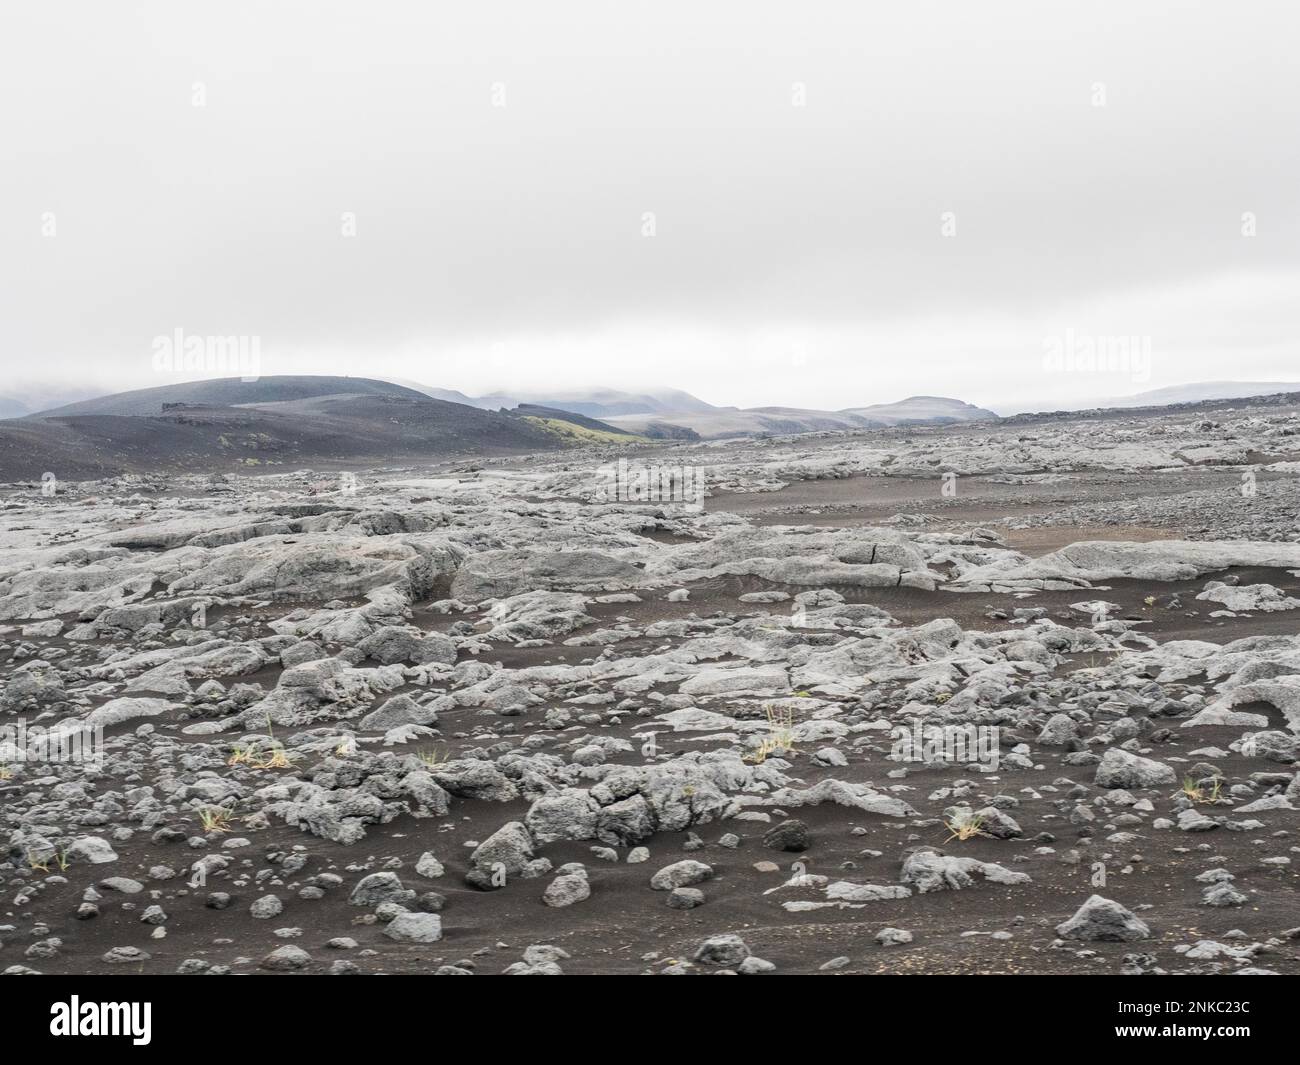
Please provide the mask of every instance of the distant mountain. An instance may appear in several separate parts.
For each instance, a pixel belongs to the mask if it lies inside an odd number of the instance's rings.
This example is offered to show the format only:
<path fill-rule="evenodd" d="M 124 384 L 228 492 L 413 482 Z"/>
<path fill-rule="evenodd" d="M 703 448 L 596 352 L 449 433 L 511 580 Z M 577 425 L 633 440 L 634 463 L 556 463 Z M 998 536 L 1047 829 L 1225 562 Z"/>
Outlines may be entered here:
<path fill-rule="evenodd" d="M 432 398 L 440 399 L 447 402 L 455 402 L 484 409 L 496 409 L 480 403 L 473 398 L 459 391 L 439 388 L 428 388 L 411 385 L 410 387 L 416 388 L 424 394 Z"/>
<path fill-rule="evenodd" d="M 903 424 L 940 424 L 996 418 L 994 413 L 951 398 L 917 396 L 899 402 L 833 411 L 772 406 L 748 408 L 714 406 L 682 390 L 662 389 L 634 392 L 602 388 L 541 393 L 500 391 L 475 397 L 404 381 L 429 396 L 473 404 L 482 408 L 507 410 L 538 407 L 594 418 L 629 433 L 656 439 L 706 439 L 886 427 Z"/>
<path fill-rule="evenodd" d="M 343 466 L 355 462 L 413 461 L 540 451 L 589 442 L 580 435 L 565 438 L 527 419 L 435 399 L 399 385 L 364 378 L 284 376 L 246 382 L 233 378 L 180 384 L 117 394 L 22 418 L 0 421 L 0 480 L 37 480 L 48 470 L 61 479 L 88 479 L 128 472 L 256 469 L 279 466 Z"/>
<path fill-rule="evenodd" d="M 428 386 L 412 380 L 403 378 L 379 378 L 383 381 L 413 390 L 432 398 L 488 409 L 469 396 L 459 391 Z"/>
<path fill-rule="evenodd" d="M 994 412 L 957 399 L 929 396 L 914 396 L 897 402 L 849 409 L 841 412 L 888 425 L 911 424 L 941 424 L 996 419 Z"/>
<path fill-rule="evenodd" d="M 178 383 L 98 397 L 40 412 L 30 417 L 41 418 L 95 415 L 145 416 L 163 413 L 165 406 L 179 403 L 212 406 L 235 406 L 343 395 L 388 395 L 422 399 L 422 394 L 412 389 L 388 382 L 364 378 L 302 375 L 264 377 L 247 382 L 237 378 L 220 378 Z"/>
<path fill-rule="evenodd" d="M 497 392 L 473 398 L 470 402 L 488 409 L 514 408 L 524 403 L 568 411 L 604 420 L 612 416 L 686 412 L 704 412 L 718 409 L 684 391 L 669 389 L 635 393 L 604 388 L 539 393 L 529 392 Z"/>
<path fill-rule="evenodd" d="M 1097 421 L 1148 417 L 1158 412 L 1174 415 L 1188 415 L 1200 413 L 1216 415 L 1222 412 L 1251 410 L 1260 412 L 1293 410 L 1300 406 L 1300 385 L 1294 392 L 1271 392 L 1261 395 L 1212 399 L 1138 407 L 1097 406 L 1093 407 L 1042 409 L 1006 415 L 999 422 L 1004 427 L 1052 422 Z"/>
<path fill-rule="evenodd" d="M 1124 409 L 1234 400 L 1300 392 L 1300 382 L 1249 382 L 1215 381 L 1192 383 L 1170 386 L 1121 397 L 1090 395 L 1085 394 L 1068 400 L 1053 399 L 996 404 L 998 414 L 1011 417 L 1023 414 Z"/>
<path fill-rule="evenodd" d="M 692 431 L 706 439 L 768 435 L 783 435 L 810 432 L 880 428 L 913 424 L 946 424 L 994 419 L 998 416 L 992 412 L 955 399 L 917 396 L 894 403 L 832 411 L 780 407 L 734 408 L 714 408 L 704 413 L 676 412 L 653 416 L 631 415 L 606 418 L 610 423 L 639 434 L 661 438 L 672 436 L 672 429 Z"/>
<path fill-rule="evenodd" d="M 35 411 L 40 411 L 94 397 L 102 394 L 102 390 L 80 387 L 71 387 L 52 385 L 25 385 L 15 384 L 7 387 L 5 394 L 0 397 L 0 418 L 22 417 Z"/>
<path fill-rule="evenodd" d="M 1226 399 L 1235 399 L 1300 391 L 1300 382 L 1247 382 L 1217 381 L 1178 385 L 1147 391 L 1125 398 L 1107 401 L 1096 405 L 1114 407 L 1143 407 Z"/>
<path fill-rule="evenodd" d="M 421 385 L 359 377 L 301 375 L 264 377 L 250 381 L 228 378 L 181 382 L 89 399 L 0 421 L 0 480 L 36 479 L 48 469 L 64 480 L 157 470 L 212 470 L 361 462 L 438 460 L 449 456 L 507 454 L 583 446 L 631 445 L 647 440 L 697 440 L 964 422 L 994 418 L 993 413 L 952 398 L 917 396 L 898 402 L 831 411 L 781 407 L 716 407 L 678 389 L 627 392 L 602 388 L 551 393 L 543 404 L 528 394 L 495 393 L 477 397 Z"/>
<path fill-rule="evenodd" d="M 669 389 L 644 392 L 630 392 L 606 388 L 544 392 L 518 391 L 499 391 L 479 396 L 471 396 L 459 391 L 429 386 L 403 379 L 391 379 L 395 382 L 434 398 L 463 403 L 488 410 L 512 409 L 524 405 L 540 406 L 601 419 L 615 415 L 684 411 L 696 412 L 717 409 L 685 391 Z"/>
<path fill-rule="evenodd" d="M 629 431 L 615 427 L 586 412 L 607 407 L 643 406 L 647 398 L 601 388 L 588 392 L 559 394 L 558 402 L 568 402 L 567 408 L 519 400 L 519 396 L 497 393 L 480 397 L 471 397 L 460 391 L 438 388 L 402 379 L 391 379 L 393 383 L 414 389 L 429 397 L 473 406 L 486 410 L 499 410 L 510 415 L 532 420 L 534 424 L 572 443 L 610 443 L 622 436 L 632 443 L 643 440 Z M 672 391 L 661 395 L 668 401 L 700 404 L 702 402 L 683 392 Z M 694 433 L 685 432 L 681 439 L 698 439 Z"/>

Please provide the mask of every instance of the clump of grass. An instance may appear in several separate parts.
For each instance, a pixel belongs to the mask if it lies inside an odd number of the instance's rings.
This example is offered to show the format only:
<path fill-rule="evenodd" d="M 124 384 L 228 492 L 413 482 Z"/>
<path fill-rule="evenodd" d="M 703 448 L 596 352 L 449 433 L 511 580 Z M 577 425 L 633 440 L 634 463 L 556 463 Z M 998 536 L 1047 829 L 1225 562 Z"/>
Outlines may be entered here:
<path fill-rule="evenodd" d="M 435 747 L 430 749 L 423 749 L 418 752 L 418 758 L 425 766 L 431 769 L 438 768 L 446 764 L 449 760 L 447 750 Z"/>
<path fill-rule="evenodd" d="M 983 831 L 984 819 L 981 815 L 963 819 L 957 818 L 952 821 L 945 821 L 944 826 L 951 834 L 945 843 L 955 840 L 964 842 L 977 836 L 986 835 Z"/>
<path fill-rule="evenodd" d="M 15 774 L 11 768 L 7 766 L 0 766 L 0 783 L 5 783 L 13 779 Z"/>
<path fill-rule="evenodd" d="M 254 761 L 250 762 L 252 768 L 261 770 L 266 769 L 287 769 L 293 767 L 293 757 L 282 748 L 277 747 L 267 756 L 263 756 Z"/>
<path fill-rule="evenodd" d="M 1195 804 L 1215 804 L 1220 801 L 1222 785 L 1222 780 L 1216 777 L 1208 790 L 1190 776 L 1183 779 L 1181 790 L 1181 794 Z"/>
<path fill-rule="evenodd" d="M 279 747 L 275 747 L 268 753 L 259 753 L 255 748 L 235 748 L 227 764 L 234 767 L 244 763 L 253 769 L 261 770 L 270 769 L 285 769 L 294 767 L 293 756 Z"/>
<path fill-rule="evenodd" d="M 760 742 L 758 748 L 745 756 L 744 760 L 752 764 L 762 764 L 770 756 L 774 754 L 784 755 L 794 752 L 793 733 L 794 722 L 792 709 L 783 709 L 768 704 L 765 708 L 768 724 L 768 733 Z"/>
<path fill-rule="evenodd" d="M 67 850 L 63 849 L 55 852 L 52 856 L 40 860 L 35 856 L 35 852 L 28 852 L 27 860 L 31 870 L 46 873 L 50 872 L 50 863 L 54 862 L 60 872 L 66 872 L 71 863 Z"/>
<path fill-rule="evenodd" d="M 218 834 L 228 832 L 230 828 L 230 822 L 233 815 L 233 811 L 223 807 L 203 807 L 197 813 L 205 832 Z"/>
<path fill-rule="evenodd" d="M 1119 659 L 1125 653 L 1121 648 L 1111 651 L 1099 652 L 1091 652 L 1081 658 L 1082 663 L 1079 667 L 1079 671 L 1086 669 L 1100 669 L 1111 665 Z"/>
<path fill-rule="evenodd" d="M 271 716 L 268 711 L 267 718 L 268 733 L 265 751 L 260 743 L 244 747 L 235 747 L 227 763 L 229 766 L 247 765 L 251 768 L 260 770 L 293 768 L 294 756 L 285 751 L 275 739 Z"/>

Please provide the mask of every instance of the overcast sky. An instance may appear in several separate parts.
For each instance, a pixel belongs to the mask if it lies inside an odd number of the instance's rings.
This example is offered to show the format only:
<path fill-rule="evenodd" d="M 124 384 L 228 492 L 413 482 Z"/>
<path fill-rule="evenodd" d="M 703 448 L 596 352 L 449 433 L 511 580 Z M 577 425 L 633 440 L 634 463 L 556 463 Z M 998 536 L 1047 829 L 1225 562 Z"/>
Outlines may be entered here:
<path fill-rule="evenodd" d="M 263 374 L 303 372 L 402 377 L 468 392 L 596 385 L 684 388 L 715 404 L 844 407 L 937 393 L 1001 408 L 1123 394 L 1192 380 L 1300 380 L 1300 6 L 1293 1 L 1196 4 L 1169 2 L 713 2 L 321 2 L 42 2 L 6 5 L 0 29 L 0 317 L 7 396 L 48 386 L 111 391 L 170 382 L 153 368 L 153 338 L 162 334 L 259 336 Z M 1112 372 L 1051 370 L 1045 353 L 1112 337 L 1136 337 L 1151 353 Z"/>

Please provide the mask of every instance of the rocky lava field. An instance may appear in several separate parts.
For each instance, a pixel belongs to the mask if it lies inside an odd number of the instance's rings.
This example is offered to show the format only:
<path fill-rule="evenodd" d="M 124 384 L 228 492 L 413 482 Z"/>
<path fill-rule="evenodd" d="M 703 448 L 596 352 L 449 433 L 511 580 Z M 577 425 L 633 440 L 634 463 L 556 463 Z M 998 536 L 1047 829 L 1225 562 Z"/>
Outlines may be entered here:
<path fill-rule="evenodd" d="M 587 449 L 419 467 L 173 474 L 3 486 L 0 497 L 0 886 L 0 969 L 6 973 L 784 974 L 789 973 L 1299 973 L 1300 681 L 1300 409 L 1240 401 L 1224 408 L 626 449 Z M 622 458 L 644 468 L 701 467 L 710 494 L 703 507 L 672 499 L 622 500 L 599 469 Z M 26 758 L 18 724 L 54 736 L 93 735 L 96 757 L 81 761 Z"/>

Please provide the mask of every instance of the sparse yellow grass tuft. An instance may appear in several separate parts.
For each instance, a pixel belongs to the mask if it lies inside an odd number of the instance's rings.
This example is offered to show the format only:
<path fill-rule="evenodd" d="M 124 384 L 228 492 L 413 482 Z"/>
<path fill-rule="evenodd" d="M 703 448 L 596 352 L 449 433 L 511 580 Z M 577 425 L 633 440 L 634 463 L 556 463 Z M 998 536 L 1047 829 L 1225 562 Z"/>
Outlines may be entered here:
<path fill-rule="evenodd" d="M 1121 648 L 1100 653 L 1091 652 L 1083 659 L 1083 663 L 1077 671 L 1081 671 L 1085 669 L 1100 669 L 1110 665 L 1119 660 L 1125 653 Z"/>
<path fill-rule="evenodd" d="M 269 753 L 263 753 L 254 748 L 240 748 L 236 747 L 228 760 L 227 764 L 231 766 L 246 765 L 251 768 L 260 770 L 269 769 L 285 769 L 293 767 L 293 756 L 279 747 L 272 748 Z"/>
<path fill-rule="evenodd" d="M 1221 796 L 1222 782 L 1221 778 L 1214 778 L 1212 786 L 1208 791 L 1189 776 L 1182 781 L 1181 794 L 1185 796 L 1195 804 L 1214 804 L 1219 802 Z"/>
<path fill-rule="evenodd" d="M 744 757 L 744 761 L 754 764 L 762 764 L 770 755 L 794 753 L 793 740 L 794 717 L 792 709 L 766 705 L 765 710 L 768 722 L 768 733 L 761 741 L 757 749 Z"/>
<path fill-rule="evenodd" d="M 203 807 L 198 812 L 198 817 L 205 831 L 212 833 L 224 833 L 229 831 L 230 822 L 234 812 L 223 807 Z"/>
<path fill-rule="evenodd" d="M 60 872 L 66 872 L 71 863 L 66 849 L 57 851 L 49 858 L 37 860 L 33 851 L 28 853 L 27 860 L 31 870 L 46 873 L 50 872 L 50 863 L 54 861 Z"/>
<path fill-rule="evenodd" d="M 281 748 L 275 748 L 271 754 L 249 763 L 254 769 L 288 769 L 293 767 L 293 761 L 291 756 Z"/>
<path fill-rule="evenodd" d="M 12 769 L 7 766 L 0 766 L 0 783 L 8 782 L 14 778 L 14 773 Z"/>
<path fill-rule="evenodd" d="M 955 840 L 963 842 L 980 835 L 986 835 L 983 831 L 984 817 L 972 817 L 967 819 L 958 819 L 954 822 L 945 821 L 944 825 L 951 834 L 945 843 Z"/>
<path fill-rule="evenodd" d="M 272 718 L 268 711 L 267 716 L 267 735 L 265 741 L 258 740 L 247 747 L 235 747 L 226 764 L 233 766 L 246 765 L 256 770 L 293 768 L 295 756 L 282 749 L 275 737 Z"/>
<path fill-rule="evenodd" d="M 419 760 L 428 768 L 438 768 L 444 765 L 448 762 L 448 751 L 435 747 L 431 749 L 420 750 L 418 753 Z"/>

